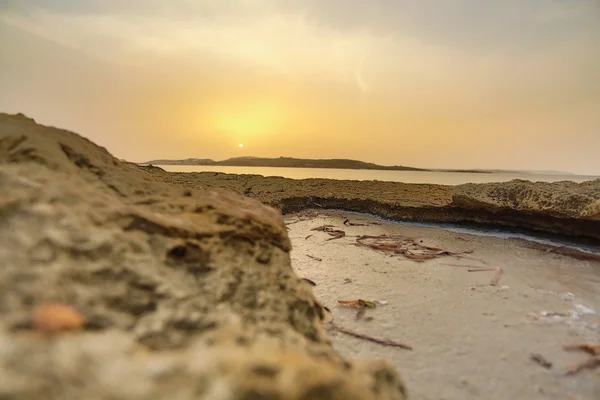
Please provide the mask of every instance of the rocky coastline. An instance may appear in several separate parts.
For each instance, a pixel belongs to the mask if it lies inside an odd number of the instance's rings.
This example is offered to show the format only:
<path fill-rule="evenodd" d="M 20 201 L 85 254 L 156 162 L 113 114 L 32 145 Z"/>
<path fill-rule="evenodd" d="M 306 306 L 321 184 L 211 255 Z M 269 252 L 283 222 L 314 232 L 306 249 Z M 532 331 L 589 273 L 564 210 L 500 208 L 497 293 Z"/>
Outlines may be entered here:
<path fill-rule="evenodd" d="M 394 367 L 385 361 L 355 362 L 343 358 L 333 349 L 325 324 L 327 310 L 314 298 L 311 286 L 292 271 L 290 257 L 291 246 L 281 213 L 317 207 L 362 211 L 394 219 L 437 222 L 474 222 L 525 227 L 560 234 L 600 239 L 600 180 L 581 184 L 512 182 L 505 184 L 450 186 L 319 180 L 297 181 L 248 175 L 238 176 L 213 173 L 179 174 L 119 161 L 103 148 L 72 132 L 40 125 L 23 115 L 0 114 L 0 310 L 4 316 L 0 329 L 0 397 L 26 399 L 61 397 L 95 399 L 150 399 L 171 397 L 182 399 L 405 399 L 406 389 Z M 45 304 L 63 304 L 79 312 L 85 322 L 75 333 L 48 332 L 31 322 L 32 313 Z"/>
<path fill-rule="evenodd" d="M 309 208 L 337 209 L 371 214 L 391 220 L 490 226 L 542 232 L 567 236 L 600 240 L 600 179 L 579 183 L 568 181 L 551 183 L 516 180 L 504 183 L 468 184 L 455 186 L 424 184 L 411 184 L 377 181 L 346 181 L 326 179 L 312 179 L 296 180 L 278 177 L 265 177 L 257 175 L 235 175 L 215 172 L 183 173 L 167 172 L 157 167 L 141 166 L 143 170 L 164 181 L 184 187 L 205 190 L 216 188 L 226 189 L 253 198 L 278 209 L 283 213 L 297 212 Z"/>

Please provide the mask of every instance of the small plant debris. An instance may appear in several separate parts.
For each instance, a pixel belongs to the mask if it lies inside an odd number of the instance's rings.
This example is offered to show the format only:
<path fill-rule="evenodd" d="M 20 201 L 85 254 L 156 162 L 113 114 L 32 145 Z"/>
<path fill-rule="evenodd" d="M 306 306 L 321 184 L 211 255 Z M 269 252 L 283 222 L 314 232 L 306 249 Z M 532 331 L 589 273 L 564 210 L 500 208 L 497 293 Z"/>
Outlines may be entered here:
<path fill-rule="evenodd" d="M 365 300 L 360 299 L 356 300 L 347 300 L 349 301 L 340 300 L 337 302 L 341 305 L 350 307 L 361 308 L 376 308 L 377 306 L 376 302 Z"/>
<path fill-rule="evenodd" d="M 343 284 L 347 284 L 352 283 L 352 280 L 349 278 L 345 278 Z"/>
<path fill-rule="evenodd" d="M 311 229 L 311 231 L 320 231 L 324 232 L 331 228 L 334 228 L 334 225 L 321 225 L 323 226 L 316 227 Z"/>
<path fill-rule="evenodd" d="M 345 237 L 346 234 L 345 231 L 339 230 L 332 230 L 326 232 L 333 237 L 327 240 L 332 240 L 339 239 Z"/>
<path fill-rule="evenodd" d="M 368 226 L 368 224 L 362 223 L 354 223 L 352 222 L 347 218 L 346 217 L 343 223 L 343 224 L 347 226 Z"/>
<path fill-rule="evenodd" d="M 573 344 L 571 345 L 567 345 L 563 346 L 563 349 L 567 351 L 580 351 L 585 352 L 591 355 L 600 355 L 600 345 L 586 344 Z"/>
<path fill-rule="evenodd" d="M 439 248 L 426 246 L 418 242 L 413 238 L 398 236 L 383 235 L 377 236 L 363 235 L 356 239 L 357 245 L 371 248 L 377 250 L 389 252 L 397 255 L 401 255 L 416 262 L 420 262 L 444 256 L 449 256 L 460 257 L 466 254 L 471 254 L 474 250 L 468 250 L 457 252 L 446 250 Z"/>
<path fill-rule="evenodd" d="M 468 268 L 469 272 L 486 271 L 495 271 L 495 269 L 488 268 L 486 267 L 473 265 L 453 264 L 446 263 L 441 265 L 454 267 L 461 268 Z"/>
<path fill-rule="evenodd" d="M 321 231 L 326 233 L 333 237 L 327 240 L 332 240 L 339 239 L 347 235 L 345 232 L 346 231 L 333 229 L 335 227 L 332 225 L 325 225 L 310 229 L 313 231 Z"/>
<path fill-rule="evenodd" d="M 490 286 L 497 286 L 500 280 L 503 273 L 503 270 L 499 267 L 496 268 L 496 273 L 490 282 Z"/>
<path fill-rule="evenodd" d="M 340 332 L 350 336 L 382 345 L 388 347 L 396 347 L 408 350 L 414 350 L 411 346 L 401 343 L 390 340 L 379 339 L 353 331 L 343 327 L 337 325 L 333 323 L 331 323 L 332 328 Z"/>
<path fill-rule="evenodd" d="M 307 253 L 307 257 L 308 257 L 317 261 L 321 262 L 322 260 L 323 259 L 315 256 L 309 255 Z"/>
<path fill-rule="evenodd" d="M 584 362 L 576 365 L 570 368 L 566 373 L 566 375 L 573 375 L 581 372 L 585 370 L 592 370 L 600 367 L 600 357 L 592 357 L 590 358 Z"/>
<path fill-rule="evenodd" d="M 530 354 L 530 359 L 535 362 L 539 365 L 547 369 L 551 369 L 553 365 L 552 362 L 548 361 L 545 357 L 538 353 L 534 353 Z"/>
<path fill-rule="evenodd" d="M 317 286 L 317 284 L 313 281 L 307 278 L 302 278 L 304 281 L 308 283 L 312 286 Z"/>

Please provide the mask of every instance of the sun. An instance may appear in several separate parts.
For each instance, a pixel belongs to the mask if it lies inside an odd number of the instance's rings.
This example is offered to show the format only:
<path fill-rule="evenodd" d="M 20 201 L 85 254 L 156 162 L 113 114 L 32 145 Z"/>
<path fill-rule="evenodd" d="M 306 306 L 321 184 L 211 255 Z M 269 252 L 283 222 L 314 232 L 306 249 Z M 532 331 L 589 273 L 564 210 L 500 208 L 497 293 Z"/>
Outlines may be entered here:
<path fill-rule="evenodd" d="M 239 148 L 243 148 L 244 146 L 241 142 L 238 146 Z"/>

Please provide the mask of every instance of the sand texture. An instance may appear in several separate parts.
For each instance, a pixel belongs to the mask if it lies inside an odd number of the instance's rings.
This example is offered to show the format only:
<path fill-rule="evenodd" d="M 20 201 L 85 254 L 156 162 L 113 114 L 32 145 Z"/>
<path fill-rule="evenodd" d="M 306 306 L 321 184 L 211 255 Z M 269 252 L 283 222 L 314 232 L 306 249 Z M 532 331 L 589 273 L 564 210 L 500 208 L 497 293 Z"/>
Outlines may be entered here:
<path fill-rule="evenodd" d="M 600 368 L 567 375 L 568 370 L 590 359 L 587 353 L 565 351 L 562 346 L 585 343 L 600 345 L 600 261 L 580 260 L 549 252 L 545 246 L 523 241 L 459 234 L 435 228 L 402 225 L 344 212 L 313 211 L 286 216 L 292 245 L 292 263 L 297 274 L 315 283 L 314 292 L 320 301 L 332 311 L 326 320 L 353 331 L 380 339 L 392 340 L 412 347 L 413 351 L 383 346 L 330 329 L 335 347 L 344 356 L 356 359 L 386 358 L 392 360 L 405 381 L 409 398 L 415 400 L 521 399 L 592 400 L 600 398 Z M 474 251 L 463 256 L 441 256 L 422 262 L 411 260 L 400 254 L 356 246 L 357 235 L 399 236 L 423 246 L 440 248 L 454 252 Z M 358 309 L 339 305 L 338 300 L 380 301 L 375 309 L 366 309 L 357 321 Z M 325 232 L 312 230 L 323 225 L 331 225 L 330 230 L 343 230 L 347 236 L 337 239 Z M 532 359 L 538 357 L 551 363 L 550 369 Z M 351 223 L 367 226 L 348 226 L 343 223 L 347 217 Z M 498 267 L 502 274 L 496 280 Z"/>

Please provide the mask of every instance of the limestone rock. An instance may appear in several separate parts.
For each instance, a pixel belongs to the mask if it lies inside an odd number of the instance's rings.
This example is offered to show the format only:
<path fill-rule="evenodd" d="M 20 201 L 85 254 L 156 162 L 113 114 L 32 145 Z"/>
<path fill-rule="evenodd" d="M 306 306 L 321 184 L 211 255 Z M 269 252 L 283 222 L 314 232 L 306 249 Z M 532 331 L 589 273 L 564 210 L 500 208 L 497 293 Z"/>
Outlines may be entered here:
<path fill-rule="evenodd" d="M 0 397 L 10 399 L 69 398 L 78 399 L 156 399 L 161 398 L 226 400 L 249 399 L 405 399 L 404 387 L 394 369 L 385 362 L 354 363 L 342 358 L 333 349 L 323 325 L 324 311 L 314 298 L 311 287 L 295 275 L 290 264 L 290 244 L 280 212 L 257 201 L 225 190 L 190 189 L 113 157 L 105 150 L 71 132 L 42 126 L 23 116 L 0 114 L 0 314 Z M 71 305 L 85 317 L 84 330 L 50 337 L 26 329 L 33 309 L 48 302 Z"/>
<path fill-rule="evenodd" d="M 600 179 L 581 183 L 577 183 L 568 181 L 551 183 L 516 180 L 504 183 L 472 184 L 461 185 L 454 188 L 453 203 L 457 206 L 472 209 L 483 209 L 494 212 L 498 211 L 509 210 L 532 214 L 541 214 L 553 216 L 559 218 L 567 218 L 585 220 L 600 220 Z"/>

